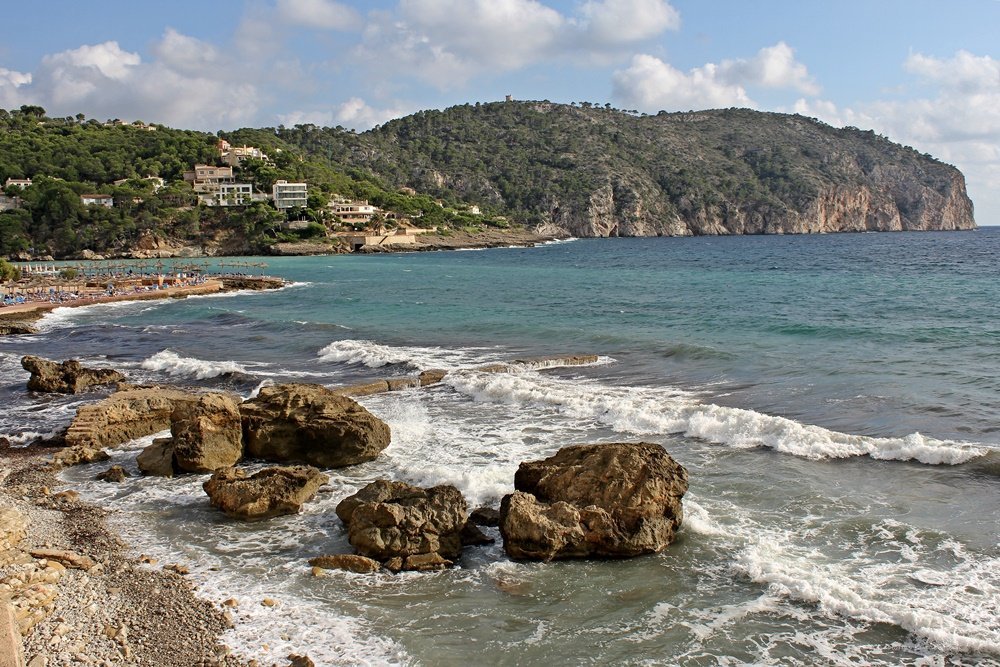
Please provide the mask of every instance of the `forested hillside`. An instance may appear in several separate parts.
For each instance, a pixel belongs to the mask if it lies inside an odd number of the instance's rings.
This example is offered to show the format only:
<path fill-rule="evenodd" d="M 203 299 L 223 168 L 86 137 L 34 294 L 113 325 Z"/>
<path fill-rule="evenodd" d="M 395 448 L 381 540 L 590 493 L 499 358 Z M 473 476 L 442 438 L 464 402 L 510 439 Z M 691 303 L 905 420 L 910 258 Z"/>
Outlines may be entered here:
<path fill-rule="evenodd" d="M 523 224 L 548 232 L 588 236 L 622 236 L 965 229 L 975 226 L 963 176 L 957 169 L 873 133 L 852 128 L 837 129 L 805 117 L 738 109 L 645 115 L 586 104 L 562 105 L 545 102 L 509 102 L 458 106 L 442 111 L 422 111 L 364 133 L 305 125 L 208 133 L 134 123 L 99 122 L 82 117 L 50 118 L 38 106 L 0 112 L 0 180 L 32 178 L 31 188 L 6 187 L 7 210 L 0 212 L 0 255 L 73 255 L 86 251 L 123 253 L 152 239 L 167 239 L 224 253 L 259 252 L 276 242 L 326 237 L 332 228 L 327 205 L 332 195 L 361 199 L 430 228 Z M 277 179 L 309 182 L 309 205 L 282 213 L 264 202 L 232 207 L 203 207 L 181 175 L 195 163 L 219 164 L 218 139 L 262 148 L 270 160 L 249 159 L 237 166 L 237 179 L 266 194 Z M 112 195 L 114 207 L 84 205 L 80 194 Z M 312 222 L 291 231 L 283 224 L 290 219 Z M 165 179 L 166 187 L 155 189 L 149 176 Z"/>
<path fill-rule="evenodd" d="M 505 102 L 458 106 L 442 111 L 422 111 L 357 136 L 336 129 L 307 127 L 278 133 L 312 155 L 328 154 L 356 166 L 368 168 L 391 185 L 405 185 L 440 196 L 494 207 L 530 223 L 583 236 L 772 233 L 884 230 L 959 229 L 974 227 L 971 202 L 965 192 L 964 178 L 957 169 L 868 131 L 834 128 L 810 118 L 740 109 L 642 115 L 588 104 L 564 105 L 541 102 Z"/>

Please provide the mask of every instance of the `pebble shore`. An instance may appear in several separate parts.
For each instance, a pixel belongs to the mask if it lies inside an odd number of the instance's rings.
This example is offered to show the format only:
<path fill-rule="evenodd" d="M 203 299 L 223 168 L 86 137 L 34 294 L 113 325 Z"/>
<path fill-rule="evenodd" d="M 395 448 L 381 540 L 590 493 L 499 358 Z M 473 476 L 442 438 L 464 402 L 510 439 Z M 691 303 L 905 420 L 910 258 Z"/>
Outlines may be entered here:
<path fill-rule="evenodd" d="M 176 667 L 250 665 L 230 655 L 218 638 L 233 622 L 225 607 L 197 598 L 183 573 L 187 570 L 179 563 L 154 563 L 152 559 L 137 557 L 108 529 L 103 509 L 80 502 L 75 492 L 52 493 L 59 483 L 47 465 L 50 453 L 31 449 L 8 448 L 0 452 L 0 605 L 12 610 L 17 633 L 22 635 L 23 664 L 29 667 L 57 667 L 74 665 Z M 13 656 L 7 664 L 0 655 L 0 665 L 18 665 Z"/>

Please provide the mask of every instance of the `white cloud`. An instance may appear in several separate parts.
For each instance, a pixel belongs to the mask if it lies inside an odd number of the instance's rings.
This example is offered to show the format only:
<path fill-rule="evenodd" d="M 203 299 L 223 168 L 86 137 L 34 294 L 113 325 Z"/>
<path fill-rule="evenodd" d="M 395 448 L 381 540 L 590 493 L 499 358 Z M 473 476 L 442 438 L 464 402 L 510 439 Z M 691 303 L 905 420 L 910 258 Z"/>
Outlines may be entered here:
<path fill-rule="evenodd" d="M 499 73 L 513 71 L 546 61 L 574 59 L 578 62 L 602 58 L 679 26 L 679 15 L 666 0 L 592 0 L 580 6 L 578 15 L 569 16 L 535 0 L 401 0 L 395 12 L 373 12 L 356 53 L 361 64 L 371 66 L 381 63 L 392 76 L 416 76 L 442 89 L 458 86 L 480 73 Z"/>
<path fill-rule="evenodd" d="M 1000 87 L 1000 61 L 988 56 L 977 56 L 961 49 L 951 59 L 945 60 L 919 54 L 911 54 L 904 64 L 906 70 L 919 76 L 929 83 L 951 89 L 958 89 L 969 93 L 982 91 L 997 92 Z"/>
<path fill-rule="evenodd" d="M 8 108 L 18 106 L 24 102 L 17 101 L 21 98 L 18 89 L 31 83 L 33 76 L 29 73 L 23 73 L 0 67 L 0 108 Z"/>
<path fill-rule="evenodd" d="M 229 62 L 224 62 L 218 51 L 209 45 L 169 29 L 152 49 L 156 59 L 147 63 L 136 53 L 123 50 L 115 41 L 85 46 L 45 56 L 34 74 L 19 76 L 20 85 L 13 89 L 0 80 L 5 105 L 38 104 L 57 114 L 82 112 L 91 117 L 141 119 L 186 127 L 215 128 L 222 124 L 237 124 L 251 121 L 257 109 L 259 92 L 252 83 L 234 75 Z"/>
<path fill-rule="evenodd" d="M 279 121 L 286 126 L 301 124 L 311 124 L 319 126 L 330 126 L 341 125 L 348 129 L 363 131 L 392 119 L 405 115 L 406 111 L 400 107 L 380 108 L 371 107 L 362 98 L 353 97 L 330 111 L 294 111 L 287 114 L 278 115 Z"/>
<path fill-rule="evenodd" d="M 182 34 L 171 28 L 167 28 L 161 40 L 152 46 L 152 53 L 160 63 L 172 70 L 195 76 L 201 75 L 220 64 L 220 53 L 213 45 L 198 39 Z"/>
<path fill-rule="evenodd" d="M 360 16 L 353 8 L 331 0 L 278 0 L 276 6 L 276 12 L 279 19 L 290 24 L 322 29 L 337 30 L 350 30 L 360 26 L 361 22 Z"/>
<path fill-rule="evenodd" d="M 684 72 L 653 56 L 645 54 L 634 55 L 628 67 L 613 74 L 613 96 L 627 106 L 634 106 L 644 111 L 663 110 L 681 110 L 737 106 L 753 108 L 757 106 L 746 90 L 755 86 L 767 88 L 789 88 L 812 94 L 818 91 L 805 66 L 795 60 L 794 51 L 783 41 L 773 46 L 762 48 L 753 58 L 725 60 L 718 64 L 710 63 Z"/>
<path fill-rule="evenodd" d="M 780 42 L 773 46 L 762 48 L 753 58 L 747 59 L 724 60 L 718 67 L 719 78 L 735 85 L 758 85 L 769 88 L 791 88 L 810 95 L 818 94 L 819 88 L 809 75 L 805 65 L 796 61 L 793 49 L 784 42 Z"/>
<path fill-rule="evenodd" d="M 627 44 L 652 38 L 669 29 L 677 30 L 680 26 L 680 15 L 671 5 L 663 0 L 604 0 L 599 2 L 591 0 L 585 3 L 581 9 L 584 30 L 591 39 L 606 44 Z"/>
<path fill-rule="evenodd" d="M 693 69 L 686 73 L 653 56 L 641 54 L 633 57 L 630 65 L 627 69 L 614 72 L 613 80 L 613 96 L 628 106 L 650 111 L 663 109 L 670 111 L 737 106 L 746 107 L 756 106 L 742 86 L 727 83 L 719 77 L 717 66 L 712 64 Z"/>

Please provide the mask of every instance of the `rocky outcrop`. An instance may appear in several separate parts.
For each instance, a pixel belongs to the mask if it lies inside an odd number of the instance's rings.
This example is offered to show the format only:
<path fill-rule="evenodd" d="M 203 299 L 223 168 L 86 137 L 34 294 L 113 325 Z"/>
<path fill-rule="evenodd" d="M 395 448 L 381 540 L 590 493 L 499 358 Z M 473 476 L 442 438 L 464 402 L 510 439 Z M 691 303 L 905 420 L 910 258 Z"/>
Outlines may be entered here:
<path fill-rule="evenodd" d="M 122 382 L 126 378 L 120 372 L 110 369 L 93 369 L 84 367 L 79 361 L 69 360 L 59 363 L 28 354 L 21 359 L 21 366 L 32 374 L 27 384 L 28 391 L 75 394 L 85 391 L 92 386 Z"/>
<path fill-rule="evenodd" d="M 281 462 L 299 461 L 325 468 L 343 467 L 373 460 L 390 442 L 389 427 L 358 403 L 320 385 L 306 384 L 287 384 L 263 387 L 257 397 L 243 403 L 241 409 L 246 456 Z"/>
<path fill-rule="evenodd" d="M 229 468 L 216 471 L 203 487 L 213 505 L 232 517 L 246 520 L 263 519 L 281 515 L 298 513 L 304 504 L 314 497 L 320 487 L 329 481 L 329 477 L 311 466 L 276 467 L 264 469 L 251 475 L 244 470 Z"/>
<path fill-rule="evenodd" d="M 515 476 L 515 492 L 502 500 L 500 528 L 505 550 L 512 558 L 539 560 L 590 557 L 626 557 L 658 552 L 670 544 L 682 520 L 681 500 L 688 487 L 686 469 L 672 459 L 660 445 L 645 443 L 615 443 L 566 447 L 547 459 L 522 463 Z"/>
<path fill-rule="evenodd" d="M 376 480 L 337 505 L 336 512 L 346 526 L 350 543 L 362 555 L 384 563 L 391 570 L 419 570 L 438 569 L 449 566 L 460 554 L 462 546 L 462 532 L 467 520 L 467 505 L 460 492 L 454 486 L 442 485 L 426 489 L 399 482 Z"/>
<path fill-rule="evenodd" d="M 241 416 L 238 400 L 231 395 L 216 393 L 199 395 L 197 402 L 179 402 L 171 415 L 171 429 L 174 459 L 178 468 L 184 471 L 202 473 L 233 466 L 242 458 L 243 452 Z"/>
<path fill-rule="evenodd" d="M 80 407 L 66 434 L 66 446 L 109 447 L 168 429 L 171 425 L 171 415 L 180 404 L 193 404 L 199 402 L 199 395 L 167 387 L 148 387 L 144 388 L 133 388 L 120 391 L 97 403 Z"/>
<path fill-rule="evenodd" d="M 137 456 L 136 462 L 140 470 L 144 475 L 153 476 L 171 477 L 179 471 L 174 461 L 174 447 L 172 438 L 157 438 Z"/>

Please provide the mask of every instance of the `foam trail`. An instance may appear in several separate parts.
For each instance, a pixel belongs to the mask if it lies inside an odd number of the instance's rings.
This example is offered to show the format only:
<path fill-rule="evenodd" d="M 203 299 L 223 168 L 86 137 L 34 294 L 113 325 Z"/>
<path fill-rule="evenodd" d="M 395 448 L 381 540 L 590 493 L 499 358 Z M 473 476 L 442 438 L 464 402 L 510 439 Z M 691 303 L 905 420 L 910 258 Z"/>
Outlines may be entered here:
<path fill-rule="evenodd" d="M 602 385 L 591 381 L 554 378 L 531 372 L 489 375 L 468 370 L 448 375 L 444 381 L 456 390 L 477 400 L 510 404 L 553 406 L 569 417 L 590 419 L 619 431 L 641 435 L 679 434 L 734 448 L 764 447 L 810 459 L 841 458 L 861 456 L 887 460 L 914 460 L 929 464 L 958 464 L 986 454 L 989 448 L 979 445 L 931 438 L 915 433 L 902 437 L 874 437 L 846 434 L 751 410 L 700 403 L 691 393 L 669 388 L 622 387 Z"/>
<path fill-rule="evenodd" d="M 147 370 L 159 371 L 174 377 L 184 377 L 202 380 L 230 373 L 248 373 L 245 367 L 233 361 L 207 361 L 189 357 L 183 357 L 168 349 L 155 354 L 141 363 L 141 367 Z"/>
<path fill-rule="evenodd" d="M 895 582 L 907 574 L 908 563 L 866 568 L 851 572 L 841 564 L 820 565 L 822 559 L 813 551 L 797 552 L 762 542 L 747 549 L 737 558 L 736 569 L 754 581 L 768 585 L 770 591 L 817 605 L 828 613 L 872 622 L 893 624 L 945 650 L 1000 655 L 1000 587 L 996 578 L 1000 569 L 1000 560 L 987 558 L 964 560 L 947 572 L 936 572 L 935 586 L 921 590 L 917 586 L 901 587 Z M 970 585 L 982 590 L 982 595 L 971 597 L 966 591 Z"/>
<path fill-rule="evenodd" d="M 465 367 L 497 359 L 497 355 L 483 355 L 485 348 L 473 348 L 451 349 L 439 347 L 397 346 L 382 345 L 369 340 L 348 339 L 333 342 L 320 350 L 318 354 L 320 360 L 324 362 L 335 362 L 367 366 L 371 368 L 380 368 L 388 365 L 403 364 L 415 369 L 440 368 L 447 369 Z"/>

